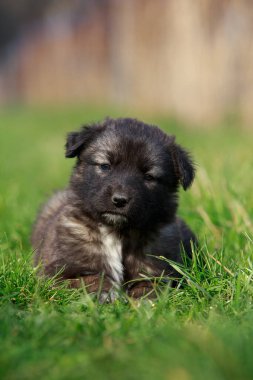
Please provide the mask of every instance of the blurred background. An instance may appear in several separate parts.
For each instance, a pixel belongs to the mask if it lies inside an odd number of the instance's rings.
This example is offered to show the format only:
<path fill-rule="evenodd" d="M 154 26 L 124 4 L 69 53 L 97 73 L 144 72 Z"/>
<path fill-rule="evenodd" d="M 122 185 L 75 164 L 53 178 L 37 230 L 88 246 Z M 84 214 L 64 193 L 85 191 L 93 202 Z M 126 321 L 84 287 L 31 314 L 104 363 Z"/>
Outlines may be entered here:
<path fill-rule="evenodd" d="M 240 125 L 251 127 L 253 120 L 253 0 L 130 0 L 126 1 L 112 0 L 46 0 L 42 1 L 24 0 L 0 0 L 0 105 L 28 105 L 33 106 L 99 104 L 129 107 L 146 112 L 155 112 L 168 114 L 195 125 L 216 125 L 225 120 L 240 120 Z"/>

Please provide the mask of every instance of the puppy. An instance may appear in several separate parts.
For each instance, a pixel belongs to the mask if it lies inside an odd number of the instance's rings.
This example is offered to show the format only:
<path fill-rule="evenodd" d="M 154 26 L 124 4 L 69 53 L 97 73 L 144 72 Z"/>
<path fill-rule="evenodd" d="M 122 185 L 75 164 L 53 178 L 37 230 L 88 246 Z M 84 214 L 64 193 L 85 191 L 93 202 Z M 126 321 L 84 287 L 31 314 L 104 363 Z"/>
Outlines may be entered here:
<path fill-rule="evenodd" d="M 42 209 L 35 224 L 32 236 L 32 243 L 35 249 L 35 265 L 42 264 L 42 272 L 49 277 L 59 273 L 61 278 L 70 280 L 70 286 L 79 287 L 83 281 L 89 292 L 100 292 L 100 301 L 113 301 L 117 288 L 124 288 L 130 296 L 137 298 L 150 292 L 153 288 L 148 278 L 160 277 L 167 278 L 175 275 L 173 268 L 159 256 L 180 262 L 182 249 L 191 256 L 191 241 L 196 242 L 194 234 L 184 222 L 176 216 L 178 201 L 177 193 L 180 185 L 186 190 L 191 184 L 194 178 L 195 171 L 191 156 L 175 142 L 175 138 L 167 135 L 157 127 L 149 125 L 134 119 L 107 119 L 101 123 L 83 127 L 80 131 L 70 133 L 67 138 L 66 147 L 66 158 L 77 157 L 69 185 L 66 189 L 55 194 Z"/>

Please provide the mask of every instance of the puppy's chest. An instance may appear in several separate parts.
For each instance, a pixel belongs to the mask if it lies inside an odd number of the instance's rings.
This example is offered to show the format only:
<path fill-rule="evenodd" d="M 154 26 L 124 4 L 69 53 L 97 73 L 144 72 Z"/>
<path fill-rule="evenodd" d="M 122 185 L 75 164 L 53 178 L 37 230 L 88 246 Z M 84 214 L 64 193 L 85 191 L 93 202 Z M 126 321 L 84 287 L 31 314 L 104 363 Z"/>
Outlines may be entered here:
<path fill-rule="evenodd" d="M 120 284 L 126 280 L 138 278 L 141 272 L 153 274 L 153 269 L 149 262 L 147 261 L 142 249 L 139 246 L 136 250 L 136 245 L 134 241 L 129 240 L 127 244 L 120 239 L 115 233 L 110 231 L 107 227 L 103 226 L 104 227 L 100 227 L 101 249 L 104 264 L 107 270 L 109 270 L 111 276 L 116 284 Z"/>
<path fill-rule="evenodd" d="M 114 233 L 110 231 L 107 227 L 103 226 L 104 227 L 100 227 L 101 241 L 101 248 L 104 259 L 105 265 L 110 271 L 113 278 L 115 282 L 120 284 L 123 280 L 124 273 L 123 272 L 122 246 L 122 242 L 120 238 Z"/>

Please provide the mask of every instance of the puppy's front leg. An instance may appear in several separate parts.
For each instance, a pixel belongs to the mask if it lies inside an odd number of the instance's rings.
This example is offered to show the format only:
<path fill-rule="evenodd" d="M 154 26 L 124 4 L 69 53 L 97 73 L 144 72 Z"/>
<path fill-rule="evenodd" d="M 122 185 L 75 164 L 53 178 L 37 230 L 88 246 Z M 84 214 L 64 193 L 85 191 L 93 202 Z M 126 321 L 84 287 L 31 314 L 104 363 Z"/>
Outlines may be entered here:
<path fill-rule="evenodd" d="M 153 265 L 152 261 L 141 255 L 133 254 L 129 254 L 125 259 L 124 263 L 126 271 L 126 277 L 127 281 L 125 285 L 126 289 L 128 295 L 133 298 L 138 299 L 143 297 L 151 299 L 156 299 L 156 294 L 155 283 L 151 278 L 160 275 L 160 271 L 157 271 L 157 268 Z"/>
<path fill-rule="evenodd" d="M 128 288 L 128 295 L 133 298 L 136 299 L 142 298 L 143 297 L 151 299 L 155 299 L 156 298 L 156 294 L 155 290 L 154 285 L 150 280 L 145 280 L 141 281 L 139 280 L 135 282 Z"/>
<path fill-rule="evenodd" d="M 88 293 L 96 294 L 100 303 L 113 302 L 117 299 L 117 289 L 113 285 L 110 279 L 102 273 L 98 274 L 93 274 L 82 276 L 79 278 L 72 279 L 68 279 L 69 283 L 69 287 L 74 288 L 81 288 L 84 284 Z"/>

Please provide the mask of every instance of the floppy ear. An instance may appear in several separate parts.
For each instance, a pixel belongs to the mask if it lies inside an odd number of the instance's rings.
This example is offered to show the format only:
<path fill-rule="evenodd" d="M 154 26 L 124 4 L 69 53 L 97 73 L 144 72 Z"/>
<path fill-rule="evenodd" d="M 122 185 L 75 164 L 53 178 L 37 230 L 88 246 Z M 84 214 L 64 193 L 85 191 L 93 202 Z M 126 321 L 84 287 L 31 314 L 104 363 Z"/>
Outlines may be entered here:
<path fill-rule="evenodd" d="M 76 132 L 70 132 L 67 136 L 67 140 L 65 146 L 66 151 L 65 153 L 65 157 L 70 158 L 77 157 L 80 153 L 95 137 L 104 127 L 102 125 L 98 125 L 94 124 L 95 125 L 83 126 L 81 130 Z"/>
<path fill-rule="evenodd" d="M 65 157 L 70 158 L 77 156 L 80 152 L 84 143 L 84 136 L 82 136 L 82 132 L 72 132 L 67 135 L 67 139 L 65 147 L 66 151 L 65 153 Z"/>
<path fill-rule="evenodd" d="M 176 176 L 178 179 L 184 190 L 185 190 L 190 187 L 194 179 L 195 175 L 195 168 L 191 157 L 189 153 L 183 149 L 180 145 L 172 143 L 171 147 L 172 161 Z"/>

